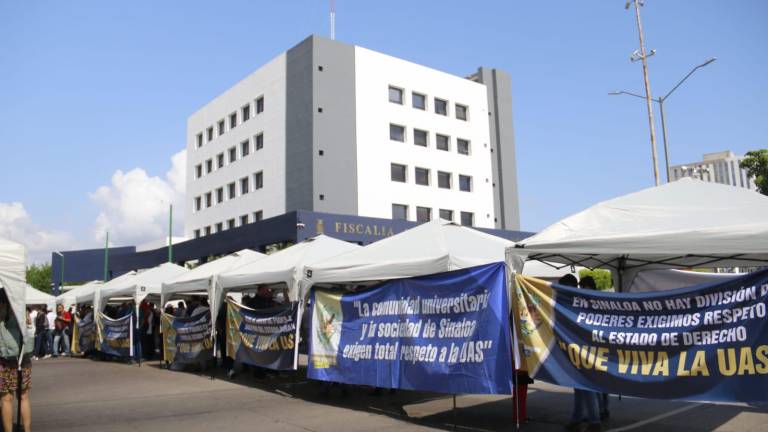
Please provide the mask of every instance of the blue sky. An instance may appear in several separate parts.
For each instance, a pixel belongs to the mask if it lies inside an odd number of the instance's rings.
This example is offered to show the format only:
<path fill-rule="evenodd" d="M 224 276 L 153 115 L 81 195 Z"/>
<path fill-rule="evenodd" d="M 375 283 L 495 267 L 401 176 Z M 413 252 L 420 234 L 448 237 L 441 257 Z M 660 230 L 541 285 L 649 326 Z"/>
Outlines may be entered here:
<path fill-rule="evenodd" d="M 52 248 L 97 246 L 101 226 L 114 223 L 116 243 L 137 242 L 155 233 L 131 226 L 122 212 L 127 202 L 120 185 L 127 177 L 151 183 L 163 190 L 156 195 L 175 201 L 172 183 L 172 156 L 184 148 L 187 116 L 270 59 L 312 33 L 328 35 L 327 1 L 189 1 L 79 2 L 0 0 L 0 141 L 4 162 L 0 174 L 0 232 L 34 244 L 30 249 L 43 255 Z M 522 229 L 538 230 L 597 201 L 653 185 L 645 105 L 639 99 L 606 95 L 611 90 L 642 92 L 641 66 L 628 60 L 638 45 L 633 13 L 624 10 L 624 0 L 568 2 L 516 1 L 394 1 L 382 2 L 337 0 L 337 39 L 461 75 L 473 72 L 480 65 L 502 68 L 512 75 Z M 656 96 L 667 91 L 694 66 L 713 56 L 719 60 L 696 73 L 666 104 L 672 164 L 699 160 L 703 153 L 729 149 L 739 153 L 768 146 L 768 61 L 765 56 L 768 39 L 768 1 L 726 2 L 714 0 L 648 1 L 642 10 L 648 47 L 658 51 L 650 61 L 651 86 Z M 154 214 L 146 223 L 157 224 L 162 218 Z"/>

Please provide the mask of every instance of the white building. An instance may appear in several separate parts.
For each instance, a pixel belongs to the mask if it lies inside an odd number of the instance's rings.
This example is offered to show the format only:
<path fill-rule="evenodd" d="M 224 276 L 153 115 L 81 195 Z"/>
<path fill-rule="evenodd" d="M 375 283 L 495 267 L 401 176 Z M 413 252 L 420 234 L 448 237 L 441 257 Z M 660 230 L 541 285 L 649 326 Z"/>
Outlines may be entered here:
<path fill-rule="evenodd" d="M 519 214 L 509 75 L 499 70 L 482 68 L 466 79 L 360 47 L 312 35 L 286 52 L 281 54 L 197 111 L 188 120 L 187 134 L 188 164 L 187 179 L 186 236 L 201 236 L 296 210 L 302 210 L 384 218 L 403 218 L 420 221 L 440 217 L 479 227 L 519 230 Z"/>
<path fill-rule="evenodd" d="M 735 186 L 755 190 L 754 179 L 748 176 L 748 173 L 739 167 L 740 161 L 745 157 L 736 155 L 730 151 L 719 152 L 704 154 L 703 161 L 680 165 L 670 166 L 670 176 L 672 181 L 687 177 L 691 177 L 703 180 L 708 182 L 712 182 Z"/>

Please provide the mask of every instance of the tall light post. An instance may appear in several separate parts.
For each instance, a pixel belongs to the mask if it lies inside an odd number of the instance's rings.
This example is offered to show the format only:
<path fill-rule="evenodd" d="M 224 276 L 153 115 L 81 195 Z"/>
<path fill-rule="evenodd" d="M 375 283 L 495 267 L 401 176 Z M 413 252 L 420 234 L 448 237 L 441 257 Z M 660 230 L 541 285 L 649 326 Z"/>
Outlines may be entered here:
<path fill-rule="evenodd" d="M 59 290 L 58 294 L 60 294 L 63 292 L 64 274 L 64 255 L 59 251 L 54 251 L 53 253 L 60 256 L 60 279 Z"/>
<path fill-rule="evenodd" d="M 629 9 L 630 5 L 634 6 L 639 38 L 639 49 L 634 52 L 630 58 L 631 61 L 641 60 L 642 65 L 645 91 L 646 95 L 648 118 L 652 155 L 654 178 L 656 187 L 660 185 L 658 166 L 655 131 L 652 104 L 651 105 L 652 98 L 648 73 L 647 58 L 655 54 L 655 50 L 651 50 L 651 53 L 646 53 L 646 49 L 645 45 L 644 36 L 640 14 L 640 6 L 644 3 L 640 0 L 628 0 L 625 5 L 625 9 Z"/>
<path fill-rule="evenodd" d="M 696 66 L 686 75 L 667 93 L 663 96 L 651 100 L 659 104 L 661 117 L 662 131 L 664 150 L 666 174 L 666 181 L 670 182 L 670 164 L 668 150 L 668 144 L 667 131 L 664 110 L 664 103 L 675 90 L 681 85 L 695 72 L 699 69 L 704 67 L 716 61 L 716 57 L 713 57 L 701 64 Z M 647 98 L 635 93 L 624 91 L 614 91 L 609 93 L 609 95 L 628 95 L 643 99 Z"/>

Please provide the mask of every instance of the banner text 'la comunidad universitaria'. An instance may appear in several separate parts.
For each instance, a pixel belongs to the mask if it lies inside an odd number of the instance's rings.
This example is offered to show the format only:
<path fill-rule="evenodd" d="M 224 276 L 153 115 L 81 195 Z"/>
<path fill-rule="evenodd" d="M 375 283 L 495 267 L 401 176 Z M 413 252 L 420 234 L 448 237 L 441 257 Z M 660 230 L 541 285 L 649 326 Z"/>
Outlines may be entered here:
<path fill-rule="evenodd" d="M 510 394 L 512 389 L 510 332 L 504 263 L 486 265 L 429 276 L 389 281 L 363 291 L 351 293 L 337 290 L 313 289 L 312 299 L 309 376 L 314 379 L 353 384 L 457 394 Z"/>
<path fill-rule="evenodd" d="M 768 400 L 768 319 L 766 315 L 768 296 L 768 269 L 724 282 L 704 284 L 665 292 L 632 294 L 610 293 L 567 287 L 520 275 L 516 276 L 516 314 L 526 368 L 535 378 L 560 385 L 609 393 L 664 399 L 753 402 Z"/>
<path fill-rule="evenodd" d="M 175 317 L 164 312 L 161 316 L 161 330 L 164 342 L 163 350 L 164 362 L 176 364 L 197 364 L 213 359 L 213 348 L 211 314 L 207 309 L 190 317 Z"/>

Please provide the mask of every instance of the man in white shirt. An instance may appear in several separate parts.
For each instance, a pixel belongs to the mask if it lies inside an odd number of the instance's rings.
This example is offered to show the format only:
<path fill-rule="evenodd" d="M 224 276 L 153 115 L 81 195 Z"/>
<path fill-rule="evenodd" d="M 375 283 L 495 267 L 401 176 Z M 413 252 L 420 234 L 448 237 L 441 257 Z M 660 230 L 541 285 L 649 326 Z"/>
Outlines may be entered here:
<path fill-rule="evenodd" d="M 53 340 L 53 335 L 55 328 L 56 313 L 54 310 L 50 310 L 46 315 L 46 319 L 48 324 L 48 328 L 46 330 L 45 340 L 46 342 L 46 354 L 43 358 L 50 358 L 54 351 Z"/>

